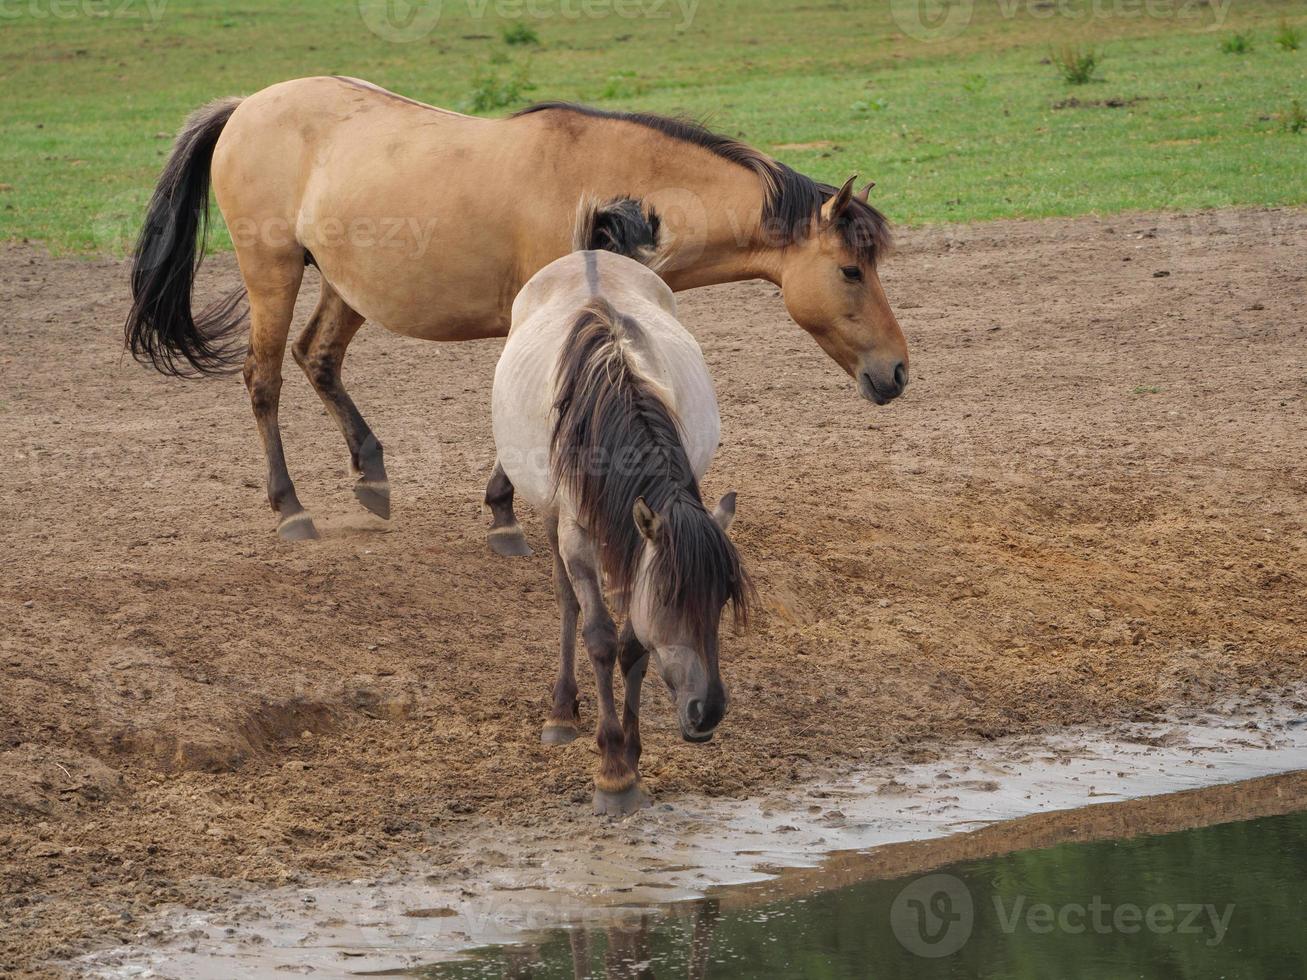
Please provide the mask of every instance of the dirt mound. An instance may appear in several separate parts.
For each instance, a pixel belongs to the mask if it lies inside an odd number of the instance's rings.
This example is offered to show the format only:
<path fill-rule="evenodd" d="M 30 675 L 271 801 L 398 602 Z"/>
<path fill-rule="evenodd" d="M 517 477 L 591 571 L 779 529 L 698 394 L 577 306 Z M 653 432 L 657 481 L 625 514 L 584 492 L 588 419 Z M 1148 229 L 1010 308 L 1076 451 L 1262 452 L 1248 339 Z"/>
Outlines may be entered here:
<path fill-rule="evenodd" d="M 749 633 L 723 637 L 723 664 L 733 703 L 719 739 L 704 748 L 679 743 L 661 691 L 649 690 L 645 777 L 656 794 L 739 794 L 863 760 L 928 756 L 939 743 L 1154 712 L 1306 677 L 1307 382 L 1301 374 L 1307 315 L 1302 263 L 1307 215 L 1273 211 L 981 225 L 910 232 L 884 275 L 912 346 L 913 382 L 902 401 L 876 411 L 786 317 L 774 287 L 743 283 L 684 295 L 681 317 L 703 342 L 723 403 L 725 443 L 705 492 L 741 491 L 735 534 L 765 606 Z M 0 973 L 137 931 L 142 912 L 176 897 L 203 902 L 209 880 L 287 881 L 308 872 L 345 876 L 419 853 L 436 868 L 466 825 L 572 819 L 587 798 L 595 754 L 589 739 L 548 751 L 537 743 L 556 653 L 556 617 L 546 556 L 507 562 L 487 553 L 480 499 L 493 459 L 487 402 L 498 343 L 427 345 L 366 328 L 350 352 L 347 383 L 386 447 L 396 502 L 390 526 L 357 511 L 343 440 L 289 359 L 281 417 L 291 472 L 325 539 L 293 546 L 276 540 L 264 498 L 262 454 L 239 378 L 180 384 L 143 371 L 119 354 L 126 279 L 120 263 L 53 260 L 26 247 L 0 251 L 0 431 L 10 463 L 0 474 L 6 569 L 0 589 L 0 846 L 6 856 L 0 913 Z M 201 293 L 235 282 L 230 255 L 206 265 Z M 581 668 L 583 724 L 594 723 L 589 669 Z M 529 512 L 522 522 L 538 546 L 542 529 Z"/>

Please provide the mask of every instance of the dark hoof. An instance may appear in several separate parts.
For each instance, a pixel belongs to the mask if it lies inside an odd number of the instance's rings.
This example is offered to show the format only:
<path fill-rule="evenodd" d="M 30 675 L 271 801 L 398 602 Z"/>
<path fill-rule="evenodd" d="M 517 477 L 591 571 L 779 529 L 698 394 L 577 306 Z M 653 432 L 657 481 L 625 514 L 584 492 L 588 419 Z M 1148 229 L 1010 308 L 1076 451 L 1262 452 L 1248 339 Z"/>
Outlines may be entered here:
<path fill-rule="evenodd" d="M 488 542 L 491 549 L 494 553 L 502 557 L 526 557 L 533 554 L 533 550 L 527 542 L 526 538 L 519 525 L 514 524 L 506 527 L 492 528 L 488 535 Z"/>
<path fill-rule="evenodd" d="M 354 493 L 359 502 L 369 511 L 382 519 L 389 520 L 391 515 L 390 492 L 388 481 L 378 481 L 360 480 L 355 484 Z"/>
<path fill-rule="evenodd" d="M 579 736 L 575 724 L 551 721 L 546 723 L 542 731 L 541 740 L 542 744 L 551 745 L 564 745 L 573 741 Z"/>
<path fill-rule="evenodd" d="M 600 816 L 625 816 L 652 805 L 650 797 L 641 789 L 640 784 L 636 783 L 626 790 L 618 793 L 611 793 L 596 789 L 594 796 L 594 813 Z"/>
<path fill-rule="evenodd" d="M 282 520 L 277 529 L 278 536 L 282 539 L 288 541 L 310 540 L 319 538 L 319 534 L 308 512 L 301 511 Z"/>

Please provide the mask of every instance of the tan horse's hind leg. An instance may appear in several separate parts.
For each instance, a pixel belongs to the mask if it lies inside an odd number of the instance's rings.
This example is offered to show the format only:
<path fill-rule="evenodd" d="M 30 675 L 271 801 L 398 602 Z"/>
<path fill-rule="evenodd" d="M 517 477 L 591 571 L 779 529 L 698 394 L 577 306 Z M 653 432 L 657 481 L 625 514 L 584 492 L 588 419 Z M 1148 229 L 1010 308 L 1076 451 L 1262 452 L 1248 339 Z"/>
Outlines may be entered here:
<path fill-rule="evenodd" d="M 389 484 L 383 461 L 383 449 L 342 384 L 341 369 L 347 347 L 364 322 L 364 317 L 348 306 L 331 285 L 323 279 L 320 299 L 307 327 L 293 346 L 292 354 L 342 431 L 351 455 L 351 465 L 354 472 L 360 474 L 354 490 L 356 497 L 365 508 L 383 519 L 389 519 L 391 513 Z"/>
<path fill-rule="evenodd" d="M 282 378 L 282 367 L 289 328 L 303 272 L 302 253 L 297 252 L 293 260 L 285 256 L 270 258 L 258 257 L 256 267 L 250 255 L 242 255 L 242 270 L 247 283 L 251 322 L 250 345 L 244 368 L 244 376 L 259 432 L 264 446 L 268 469 L 267 489 L 269 502 L 278 517 L 278 535 L 287 540 L 316 538 L 318 534 L 311 518 L 300 504 L 287 469 L 278 421 L 278 409 Z"/>

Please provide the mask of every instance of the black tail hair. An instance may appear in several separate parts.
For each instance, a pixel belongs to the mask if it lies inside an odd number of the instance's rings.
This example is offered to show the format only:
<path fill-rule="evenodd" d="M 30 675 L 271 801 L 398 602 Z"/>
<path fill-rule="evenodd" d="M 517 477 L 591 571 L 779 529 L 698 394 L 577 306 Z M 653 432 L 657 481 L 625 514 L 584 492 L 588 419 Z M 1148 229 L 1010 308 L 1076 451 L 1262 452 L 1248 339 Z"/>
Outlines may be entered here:
<path fill-rule="evenodd" d="M 656 269 L 659 264 L 658 253 L 661 218 L 653 208 L 629 197 L 620 197 L 602 204 L 592 199 L 583 200 L 579 208 L 572 250 L 604 250 L 623 255 Z"/>
<path fill-rule="evenodd" d="M 230 337 L 245 319 L 244 288 L 240 288 L 202 310 L 197 317 L 192 315 L 192 294 L 195 271 L 203 257 L 205 233 L 207 229 L 211 159 L 217 139 L 241 100 L 225 99 L 208 104 L 191 115 L 182 128 L 148 206 L 146 218 L 133 255 L 131 275 L 132 305 L 125 326 L 125 344 L 139 362 L 151 364 L 162 373 L 178 376 L 226 373 L 236 368 L 242 353 Z"/>

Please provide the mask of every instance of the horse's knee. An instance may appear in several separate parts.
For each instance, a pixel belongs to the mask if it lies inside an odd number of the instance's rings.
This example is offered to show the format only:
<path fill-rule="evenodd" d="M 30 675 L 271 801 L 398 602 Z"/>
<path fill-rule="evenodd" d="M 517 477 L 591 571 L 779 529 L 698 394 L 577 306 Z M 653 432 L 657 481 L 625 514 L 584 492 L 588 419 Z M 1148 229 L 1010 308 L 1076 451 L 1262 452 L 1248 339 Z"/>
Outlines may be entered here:
<path fill-rule="evenodd" d="M 338 380 L 338 363 L 333 359 L 322 355 L 305 354 L 302 360 L 298 355 L 297 361 L 315 389 L 320 392 L 328 392 L 334 389 Z"/>
<path fill-rule="evenodd" d="M 261 378 L 256 375 L 246 381 L 253 410 L 256 417 L 261 419 L 276 414 L 278 407 L 281 384 L 279 378 L 273 379 Z"/>
<path fill-rule="evenodd" d="M 609 620 L 601 620 L 585 624 L 582 634 L 584 641 L 593 661 L 602 666 L 611 666 L 616 657 L 617 632 L 614 624 Z"/>

